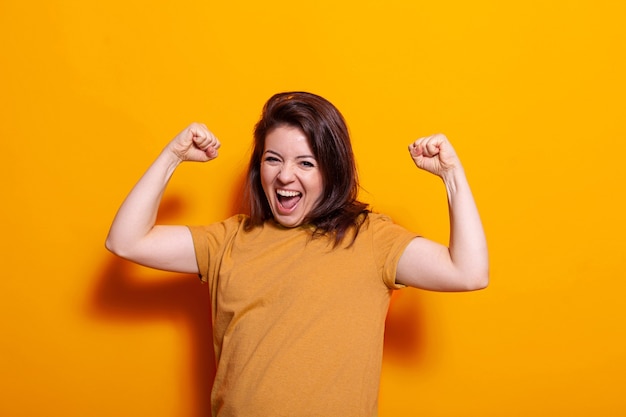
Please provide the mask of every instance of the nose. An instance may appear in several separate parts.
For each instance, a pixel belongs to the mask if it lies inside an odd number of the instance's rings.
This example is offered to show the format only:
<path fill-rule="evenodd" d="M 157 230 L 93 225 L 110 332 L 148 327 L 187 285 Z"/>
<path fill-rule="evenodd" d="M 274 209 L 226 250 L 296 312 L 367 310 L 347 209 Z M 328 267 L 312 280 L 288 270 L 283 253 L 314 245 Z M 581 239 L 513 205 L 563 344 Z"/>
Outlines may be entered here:
<path fill-rule="evenodd" d="M 278 180 L 284 184 L 289 183 L 293 181 L 295 176 L 295 167 L 292 165 L 294 164 L 286 163 L 282 165 L 278 175 Z"/>

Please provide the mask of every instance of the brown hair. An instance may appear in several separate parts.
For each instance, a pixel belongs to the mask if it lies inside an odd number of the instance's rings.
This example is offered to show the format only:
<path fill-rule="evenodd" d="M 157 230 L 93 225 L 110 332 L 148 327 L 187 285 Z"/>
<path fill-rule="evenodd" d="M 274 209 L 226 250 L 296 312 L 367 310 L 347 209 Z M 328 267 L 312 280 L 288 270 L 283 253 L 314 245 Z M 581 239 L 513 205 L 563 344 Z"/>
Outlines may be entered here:
<path fill-rule="evenodd" d="M 260 177 L 260 168 L 266 135 L 274 128 L 285 125 L 299 128 L 306 136 L 321 171 L 324 187 L 322 200 L 312 211 L 305 221 L 315 226 L 314 236 L 334 235 L 336 245 L 343 239 L 347 231 L 354 227 L 355 237 L 368 212 L 367 205 L 357 200 L 359 187 L 356 166 L 347 126 L 339 110 L 327 100 L 315 94 L 304 92 L 286 92 L 273 95 L 264 106 L 261 117 L 254 130 L 254 145 L 247 173 L 247 191 L 250 217 L 246 225 L 247 231 L 273 217 L 270 207 L 262 188 Z"/>

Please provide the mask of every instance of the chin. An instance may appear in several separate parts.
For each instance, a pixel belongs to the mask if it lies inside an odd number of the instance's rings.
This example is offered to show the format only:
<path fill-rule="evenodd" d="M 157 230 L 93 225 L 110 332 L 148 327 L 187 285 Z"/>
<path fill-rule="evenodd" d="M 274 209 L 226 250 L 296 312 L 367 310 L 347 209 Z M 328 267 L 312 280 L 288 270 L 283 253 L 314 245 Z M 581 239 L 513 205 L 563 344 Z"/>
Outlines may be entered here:
<path fill-rule="evenodd" d="M 274 219 L 277 223 L 286 228 L 294 228 L 300 226 L 303 222 L 300 220 L 282 219 L 278 217 L 274 216 Z"/>

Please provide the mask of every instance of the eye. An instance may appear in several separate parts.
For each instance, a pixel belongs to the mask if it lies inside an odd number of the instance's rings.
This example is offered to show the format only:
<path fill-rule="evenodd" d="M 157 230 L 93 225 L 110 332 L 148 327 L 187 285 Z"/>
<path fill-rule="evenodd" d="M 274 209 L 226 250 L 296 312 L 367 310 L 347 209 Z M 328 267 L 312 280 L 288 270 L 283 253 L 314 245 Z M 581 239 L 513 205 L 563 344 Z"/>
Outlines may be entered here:
<path fill-rule="evenodd" d="M 315 164 L 313 162 L 309 161 L 301 161 L 301 165 L 306 168 L 314 168 L 315 166 Z"/>
<path fill-rule="evenodd" d="M 266 156 L 264 159 L 264 161 L 271 164 L 275 164 L 280 162 L 280 161 L 277 157 L 273 156 Z"/>

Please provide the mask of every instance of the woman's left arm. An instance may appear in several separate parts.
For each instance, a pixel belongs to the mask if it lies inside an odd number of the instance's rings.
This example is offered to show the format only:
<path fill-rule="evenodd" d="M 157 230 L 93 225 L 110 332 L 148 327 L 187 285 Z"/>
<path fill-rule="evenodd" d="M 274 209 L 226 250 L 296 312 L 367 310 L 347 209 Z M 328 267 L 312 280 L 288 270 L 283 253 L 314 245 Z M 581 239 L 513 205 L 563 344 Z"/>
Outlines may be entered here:
<path fill-rule="evenodd" d="M 416 238 L 407 246 L 400 259 L 397 267 L 396 282 L 418 288 L 437 291 L 470 291 L 486 288 L 489 280 L 489 265 L 486 239 L 478 211 L 461 163 L 448 139 L 442 134 L 437 134 L 419 139 L 409 146 L 409 152 L 417 167 L 439 176 L 443 181 L 447 192 L 450 220 L 450 238 L 448 247 L 423 238 Z"/>

